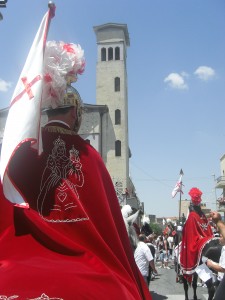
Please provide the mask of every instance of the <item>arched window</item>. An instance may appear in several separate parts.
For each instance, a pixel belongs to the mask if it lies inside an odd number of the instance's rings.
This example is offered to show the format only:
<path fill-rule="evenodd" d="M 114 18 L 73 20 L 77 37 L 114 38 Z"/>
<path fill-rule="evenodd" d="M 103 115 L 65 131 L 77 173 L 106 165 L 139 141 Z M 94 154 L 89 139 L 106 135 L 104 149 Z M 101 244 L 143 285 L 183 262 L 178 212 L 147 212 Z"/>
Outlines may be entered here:
<path fill-rule="evenodd" d="M 117 47 L 115 49 L 115 60 L 120 60 L 120 49 L 121 48 Z"/>
<path fill-rule="evenodd" d="M 121 156 L 121 142 L 122 141 L 119 140 L 115 141 L 115 156 Z"/>
<path fill-rule="evenodd" d="M 121 111 L 118 109 L 116 109 L 115 112 L 115 125 L 117 125 L 121 124 Z"/>
<path fill-rule="evenodd" d="M 106 61 L 106 48 L 101 48 L 101 61 Z"/>
<path fill-rule="evenodd" d="M 108 60 L 113 60 L 113 49 L 114 48 L 110 47 L 108 49 Z"/>
<path fill-rule="evenodd" d="M 114 80 L 114 88 L 115 92 L 120 91 L 120 78 L 118 77 L 117 76 Z"/>

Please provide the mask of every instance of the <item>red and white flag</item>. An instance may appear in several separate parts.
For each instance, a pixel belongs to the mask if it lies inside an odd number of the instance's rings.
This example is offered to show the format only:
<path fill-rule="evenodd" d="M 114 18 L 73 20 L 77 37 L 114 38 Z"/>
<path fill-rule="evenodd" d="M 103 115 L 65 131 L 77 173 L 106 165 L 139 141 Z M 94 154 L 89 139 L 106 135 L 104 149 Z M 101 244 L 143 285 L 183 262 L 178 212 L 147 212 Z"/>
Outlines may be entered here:
<path fill-rule="evenodd" d="M 34 40 L 26 61 L 20 76 L 11 101 L 4 134 L 1 155 L 1 179 L 3 186 L 3 190 L 6 198 L 13 203 L 24 206 L 26 205 L 22 197 L 13 185 L 10 180 L 7 173 L 7 168 L 13 155 L 23 142 L 30 141 L 33 147 L 38 150 L 40 149 L 39 141 L 40 131 L 41 108 L 43 77 L 43 63 L 46 41 L 51 18 L 54 17 L 55 8 L 54 4 L 50 4 L 48 12 L 44 16 Z"/>
<path fill-rule="evenodd" d="M 182 193 L 183 195 L 182 186 L 183 186 L 182 181 L 183 172 L 179 173 L 181 174 L 179 179 L 174 188 L 172 192 L 172 197 L 174 198 L 178 192 Z"/>

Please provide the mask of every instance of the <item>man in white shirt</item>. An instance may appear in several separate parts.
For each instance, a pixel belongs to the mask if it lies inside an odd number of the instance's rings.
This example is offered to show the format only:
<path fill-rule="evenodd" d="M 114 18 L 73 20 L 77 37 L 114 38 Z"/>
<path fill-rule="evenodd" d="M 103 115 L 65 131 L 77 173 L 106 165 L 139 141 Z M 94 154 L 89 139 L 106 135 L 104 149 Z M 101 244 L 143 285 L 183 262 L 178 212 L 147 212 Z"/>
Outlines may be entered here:
<path fill-rule="evenodd" d="M 150 250 L 148 246 L 145 242 L 146 241 L 146 237 L 144 234 L 140 234 L 142 235 L 139 235 L 139 242 L 137 247 L 134 253 L 134 257 L 137 265 L 147 285 L 148 285 L 148 278 L 147 280 L 149 273 L 149 264 L 153 270 L 153 272 L 157 274 L 157 271 L 155 267 L 154 259 Z"/>

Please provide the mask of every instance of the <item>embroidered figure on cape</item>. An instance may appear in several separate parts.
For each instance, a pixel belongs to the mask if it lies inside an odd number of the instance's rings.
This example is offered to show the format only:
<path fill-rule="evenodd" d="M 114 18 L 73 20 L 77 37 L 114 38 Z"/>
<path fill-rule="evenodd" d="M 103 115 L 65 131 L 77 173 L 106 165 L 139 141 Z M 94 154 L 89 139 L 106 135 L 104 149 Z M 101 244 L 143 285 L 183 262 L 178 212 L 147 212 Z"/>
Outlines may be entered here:
<path fill-rule="evenodd" d="M 82 188 L 84 181 L 84 176 L 82 170 L 82 166 L 79 155 L 79 151 L 74 148 L 74 146 L 69 150 L 69 154 L 67 157 L 66 149 L 66 145 L 63 139 L 59 136 L 53 143 L 54 145 L 51 153 L 47 159 L 47 164 L 43 172 L 40 189 L 40 193 L 38 197 L 38 211 L 41 217 L 50 222 L 74 222 L 88 219 L 83 209 L 79 199 L 79 194 L 77 188 Z"/>

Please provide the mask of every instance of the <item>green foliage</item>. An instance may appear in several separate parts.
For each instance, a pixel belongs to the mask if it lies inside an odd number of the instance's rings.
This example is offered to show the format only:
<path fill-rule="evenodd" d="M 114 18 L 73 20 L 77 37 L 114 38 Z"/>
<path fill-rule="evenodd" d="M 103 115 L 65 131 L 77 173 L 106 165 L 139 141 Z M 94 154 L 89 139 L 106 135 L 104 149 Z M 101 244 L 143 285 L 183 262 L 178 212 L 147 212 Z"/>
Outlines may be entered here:
<path fill-rule="evenodd" d="M 160 235 L 162 232 L 162 226 L 161 228 L 160 224 L 156 223 L 150 223 L 150 226 L 152 230 L 156 235 Z"/>

